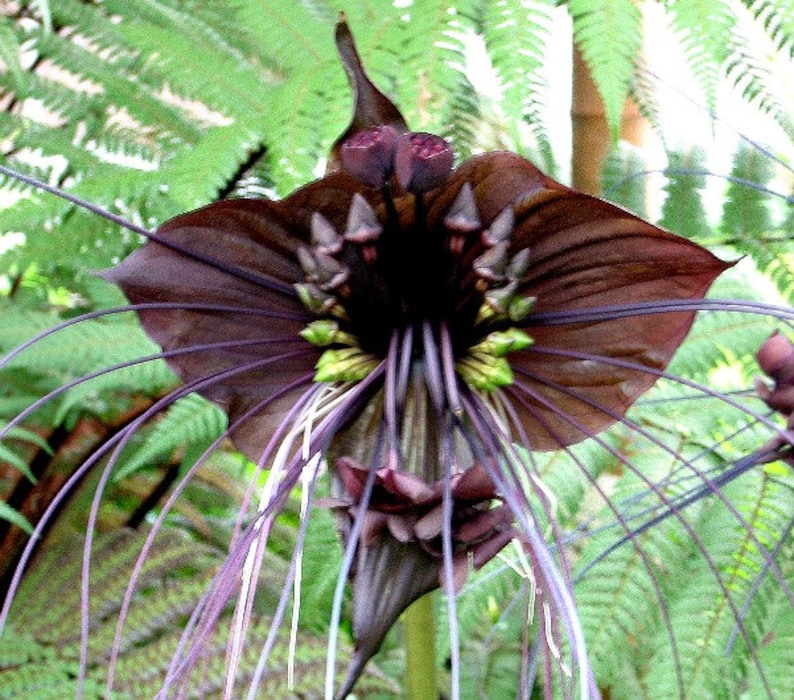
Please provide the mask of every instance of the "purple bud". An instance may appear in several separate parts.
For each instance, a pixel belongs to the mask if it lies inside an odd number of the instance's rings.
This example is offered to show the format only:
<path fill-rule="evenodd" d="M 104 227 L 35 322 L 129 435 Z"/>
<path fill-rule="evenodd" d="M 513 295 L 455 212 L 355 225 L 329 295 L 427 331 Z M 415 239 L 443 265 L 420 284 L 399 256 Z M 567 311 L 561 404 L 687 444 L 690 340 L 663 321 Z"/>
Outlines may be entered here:
<path fill-rule="evenodd" d="M 393 167 L 395 150 L 400 134 L 394 127 L 387 125 L 379 125 L 357 133 L 342 144 L 340 152 L 340 157 L 343 170 L 363 185 L 375 188 L 380 188 L 386 183 L 391 175 Z"/>
<path fill-rule="evenodd" d="M 443 138 L 432 134 L 415 132 L 402 135 L 397 145 L 395 160 L 395 172 L 401 186 L 406 190 L 416 194 L 426 192 L 443 185 L 448 179 L 452 170 L 454 155 L 451 147 Z"/>
<path fill-rule="evenodd" d="M 762 370 L 778 384 L 790 384 L 794 379 L 794 345 L 781 333 L 775 332 L 766 340 L 756 354 L 757 361 Z"/>

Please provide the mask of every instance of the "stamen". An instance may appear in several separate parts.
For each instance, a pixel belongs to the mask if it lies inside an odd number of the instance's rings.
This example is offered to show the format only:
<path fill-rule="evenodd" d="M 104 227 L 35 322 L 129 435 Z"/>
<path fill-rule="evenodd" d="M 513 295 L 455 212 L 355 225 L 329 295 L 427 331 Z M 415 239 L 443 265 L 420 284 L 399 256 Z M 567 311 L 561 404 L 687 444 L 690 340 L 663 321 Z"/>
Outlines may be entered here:
<path fill-rule="evenodd" d="M 384 228 L 378 220 L 375 212 L 367 200 L 360 193 L 355 193 L 351 202 L 347 222 L 344 239 L 356 244 L 365 244 L 372 243 L 378 239 Z"/>
<path fill-rule="evenodd" d="M 481 225 L 476 203 L 471 186 L 467 181 L 459 191 L 448 212 L 444 219 L 444 224 L 446 228 L 457 233 L 469 233 L 480 229 Z"/>
<path fill-rule="evenodd" d="M 509 243 L 506 241 L 501 241 L 480 255 L 473 263 L 473 268 L 476 275 L 487 282 L 500 282 L 505 280 L 507 268 Z"/>
<path fill-rule="evenodd" d="M 315 211 L 312 215 L 310 224 L 311 242 L 317 251 L 330 255 L 334 255 L 340 252 L 342 248 L 342 239 L 333 226 L 323 215 Z"/>
<path fill-rule="evenodd" d="M 515 220 L 514 210 L 512 206 L 508 206 L 500 212 L 498 216 L 493 220 L 489 228 L 483 232 L 483 240 L 484 244 L 490 247 L 495 245 L 510 238 L 513 231 Z"/>

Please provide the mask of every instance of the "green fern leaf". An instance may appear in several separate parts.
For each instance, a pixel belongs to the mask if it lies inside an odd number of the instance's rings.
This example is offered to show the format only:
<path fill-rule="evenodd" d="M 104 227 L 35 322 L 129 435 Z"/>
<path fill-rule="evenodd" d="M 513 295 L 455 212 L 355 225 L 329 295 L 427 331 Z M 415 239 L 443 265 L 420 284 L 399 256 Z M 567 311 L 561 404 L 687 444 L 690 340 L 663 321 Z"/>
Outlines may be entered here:
<path fill-rule="evenodd" d="M 29 536 L 33 533 L 33 528 L 29 521 L 23 515 L 3 501 L 0 501 L 0 520 L 4 520 L 18 527 Z M 10 454 L 11 460 L 15 457 L 7 450 L 0 450 L 0 459 L 5 459 L 4 455 Z"/>
<path fill-rule="evenodd" d="M 0 664 L 13 666 L 0 672 L 0 698 L 36 697 L 59 698 L 75 696 L 79 645 L 79 586 L 73 585 L 80 575 L 82 544 L 77 540 L 67 540 L 47 549 L 28 574 L 18 598 L 10 628 L 0 640 Z M 115 675 L 114 696 L 123 700 L 156 696 L 181 637 L 175 624 L 194 608 L 223 554 L 167 528 L 160 532 L 144 564 L 121 641 L 121 654 Z M 115 634 L 120 601 L 129 580 L 129 572 L 142 546 L 146 532 L 121 531 L 98 538 L 91 571 L 91 631 L 88 650 L 88 681 L 85 697 L 103 697 L 109 649 Z M 322 687 L 327 651 L 326 639 L 302 632 L 293 659 L 297 685 L 289 688 L 284 670 L 288 662 L 287 632 L 281 632 L 271 661 L 278 672 L 267 675 L 260 691 L 272 699 L 294 698 L 296 693 L 311 693 Z M 229 616 L 225 616 L 207 647 L 206 663 L 197 669 L 190 685 L 210 697 L 221 696 L 225 681 L 226 641 L 229 635 Z M 251 643 L 247 645 L 238 680 L 243 689 L 256 668 L 261 643 L 270 631 L 271 620 L 265 616 L 256 616 L 250 629 Z M 360 692 L 395 694 L 395 685 L 376 670 L 369 670 L 361 681 Z M 346 644 L 340 653 L 350 654 Z M 344 674 L 341 657 L 338 672 Z"/>
<path fill-rule="evenodd" d="M 790 653 L 794 645 L 794 609 L 783 596 L 771 605 L 768 613 L 769 619 L 774 620 L 774 628 L 762 642 L 758 651 L 758 660 L 764 671 L 765 679 L 772 697 L 785 698 L 791 689 L 791 680 L 794 676 L 794 656 Z M 751 698 L 762 697 L 767 694 L 756 665 L 751 665 L 749 673 L 747 696 Z M 788 579 L 792 580 L 791 565 L 791 556 L 782 561 L 784 573 L 788 573 Z"/>
<path fill-rule="evenodd" d="M 779 79 L 773 70 L 769 57 L 763 55 L 743 37 L 736 37 L 725 65 L 727 76 L 741 92 L 742 96 L 747 102 L 755 105 L 762 111 L 771 115 L 783 129 L 789 133 L 794 133 L 794 123 L 784 104 L 787 100 L 788 94 L 780 94 L 777 85 Z"/>
<path fill-rule="evenodd" d="M 704 169 L 705 153 L 699 148 L 694 148 L 685 153 L 672 152 L 668 154 L 668 167 L 665 172 L 667 180 L 665 187 L 666 196 L 659 225 L 695 240 L 706 241 L 710 239 L 711 229 L 707 221 L 701 193 L 706 184 L 705 177 L 701 174 Z"/>
<path fill-rule="evenodd" d="M 11 372 L 25 371 L 30 376 L 46 378 L 57 386 L 67 380 L 147 357 L 154 359 L 111 371 L 79 384 L 68 391 L 59 404 L 54 420 L 57 424 L 72 407 L 79 407 L 83 410 L 90 406 L 100 413 L 113 409 L 98 397 L 103 392 L 114 391 L 123 393 L 138 392 L 144 395 L 154 395 L 175 383 L 175 377 L 162 360 L 158 359 L 160 351 L 144 334 L 129 314 L 126 319 L 98 319 L 67 327 L 30 347 L 13 360 L 6 371 Z M 10 305 L 4 305 L 4 322 L 0 327 L 0 348 L 9 351 L 24 341 L 36 330 L 50 327 L 56 320 L 52 314 L 22 310 Z"/>
<path fill-rule="evenodd" d="M 553 170 L 553 159 L 545 115 L 545 102 L 549 87 L 543 72 L 545 65 L 545 52 L 550 38 L 551 6 L 541 3 L 529 3 L 513 0 L 501 0 L 500 2 L 486 3 L 483 37 L 495 71 L 500 80 L 503 96 L 502 105 L 510 120 L 509 125 L 511 131 L 518 132 L 519 122 L 528 124 L 538 143 L 539 149 L 543 154 L 547 170 Z"/>
<path fill-rule="evenodd" d="M 749 528 L 737 523 L 734 517 L 719 502 L 703 510 L 695 529 L 702 539 L 719 574 L 724 588 L 717 586 L 712 570 L 702 564 L 689 563 L 687 576 L 679 578 L 668 594 L 671 601 L 671 617 L 678 622 L 677 647 L 687 693 L 708 697 L 732 697 L 750 667 L 744 640 L 740 638 L 730 655 L 725 654 L 728 639 L 735 624 L 735 612 L 742 604 L 763 561 L 760 553 L 748 534 L 752 531 L 768 551 L 774 548 L 781 533 L 794 515 L 791 499 L 790 487 L 777 483 L 762 473 L 755 473 L 740 484 L 731 484 L 725 491 L 725 495 L 747 521 Z M 669 645 L 657 635 L 657 649 L 649 666 L 647 685 L 652 690 L 651 697 L 670 697 L 673 675 Z M 771 623 L 766 598 L 779 584 L 770 581 L 767 590 L 757 592 L 743 625 L 750 645 L 756 649 Z M 729 598 L 734 604 L 733 610 L 728 603 Z"/>
<path fill-rule="evenodd" d="M 144 466 L 158 463 L 181 447 L 189 444 L 192 452 L 199 455 L 226 429 L 226 417 L 218 407 L 195 394 L 191 394 L 175 402 L 164 415 L 143 438 L 143 444 L 122 461 L 120 468 L 114 473 L 114 478 L 119 481 Z"/>
<path fill-rule="evenodd" d="M 11 92 L 17 93 L 18 98 L 24 98 L 27 88 L 27 77 L 23 69 L 19 58 L 21 51 L 20 42 L 9 17 L 0 14 L 0 62 L 5 66 L 9 79 L 7 84 Z M 0 73 L 0 79 L 4 75 Z"/>
<path fill-rule="evenodd" d="M 788 0 L 743 0 L 742 4 L 750 10 L 755 18 L 762 26 L 779 50 L 787 50 L 790 57 L 794 56 L 794 8 Z"/>
<path fill-rule="evenodd" d="M 723 238 L 743 253 L 750 255 L 760 269 L 770 277 L 777 287 L 778 293 L 788 300 L 794 298 L 794 284 L 792 280 L 794 265 L 791 254 L 790 230 L 786 221 L 776 226 L 774 212 L 781 198 L 766 187 L 773 174 L 768 161 L 761 157 L 756 149 L 745 146 L 737 150 L 731 175 L 732 180 L 727 189 L 721 226 Z"/>
<path fill-rule="evenodd" d="M 713 109 L 715 104 L 717 83 L 723 62 L 728 56 L 728 52 L 736 21 L 736 14 L 724 0 L 701 0 L 694 2 L 683 0 L 675 0 L 668 4 L 673 26 L 678 32 L 688 65 L 703 90 L 708 108 Z"/>

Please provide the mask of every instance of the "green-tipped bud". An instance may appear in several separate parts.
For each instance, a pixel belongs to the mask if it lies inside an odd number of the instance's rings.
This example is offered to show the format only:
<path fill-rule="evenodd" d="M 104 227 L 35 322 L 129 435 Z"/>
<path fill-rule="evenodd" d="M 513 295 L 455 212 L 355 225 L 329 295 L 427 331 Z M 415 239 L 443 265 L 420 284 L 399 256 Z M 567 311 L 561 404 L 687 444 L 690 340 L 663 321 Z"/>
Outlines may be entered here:
<path fill-rule="evenodd" d="M 524 349 L 532 344 L 532 338 L 524 332 L 514 327 L 504 331 L 496 331 L 491 333 L 482 341 L 471 348 L 472 352 L 484 352 L 500 358 L 512 352 Z"/>
<path fill-rule="evenodd" d="M 377 360 L 371 355 L 362 351 L 356 347 L 326 350 L 317 361 L 314 382 L 344 382 L 359 381 L 365 378 L 378 364 Z"/>
<path fill-rule="evenodd" d="M 505 359 L 485 352 L 473 351 L 457 363 L 457 371 L 466 382 L 474 388 L 485 391 L 492 391 L 501 386 L 510 386 L 513 382 L 513 374 L 509 362 Z"/>
<path fill-rule="evenodd" d="M 529 315 L 533 308 L 536 300 L 536 297 L 525 297 L 518 295 L 510 299 L 507 310 L 507 315 L 510 320 L 516 322 L 523 320 Z"/>
<path fill-rule="evenodd" d="M 296 283 L 294 288 L 302 304 L 310 311 L 318 315 L 328 313 L 331 308 L 337 303 L 336 297 L 321 290 L 314 283 Z"/>
<path fill-rule="evenodd" d="M 476 322 L 478 324 L 491 320 L 499 319 L 517 322 L 524 320 L 531 312 L 536 301 L 535 297 L 525 297 L 515 293 L 517 282 L 512 281 L 501 287 L 490 289 L 484 294 L 484 302 L 478 311 Z"/>
<path fill-rule="evenodd" d="M 311 322 L 300 332 L 300 335 L 311 344 L 321 347 L 327 346 L 337 341 L 337 337 L 339 333 L 339 327 L 337 322 L 330 320 L 324 319 Z"/>

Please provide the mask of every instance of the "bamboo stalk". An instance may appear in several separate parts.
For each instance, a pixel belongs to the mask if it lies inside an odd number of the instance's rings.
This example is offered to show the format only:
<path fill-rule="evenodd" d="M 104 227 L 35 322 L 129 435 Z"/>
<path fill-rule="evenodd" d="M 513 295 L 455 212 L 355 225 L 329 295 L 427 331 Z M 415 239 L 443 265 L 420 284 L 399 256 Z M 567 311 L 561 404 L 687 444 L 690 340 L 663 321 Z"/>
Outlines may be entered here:
<path fill-rule="evenodd" d="M 571 180 L 573 188 L 587 193 L 597 195 L 601 193 L 601 175 L 605 158 L 612 144 L 604 106 L 589 69 L 579 50 L 574 45 L 573 52 L 572 123 L 572 163 Z M 641 148 L 645 144 L 647 136 L 647 123 L 636 104 L 629 100 L 625 104 L 621 122 L 620 138 Z"/>

